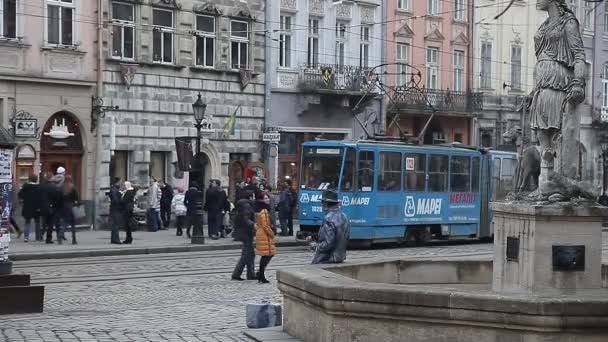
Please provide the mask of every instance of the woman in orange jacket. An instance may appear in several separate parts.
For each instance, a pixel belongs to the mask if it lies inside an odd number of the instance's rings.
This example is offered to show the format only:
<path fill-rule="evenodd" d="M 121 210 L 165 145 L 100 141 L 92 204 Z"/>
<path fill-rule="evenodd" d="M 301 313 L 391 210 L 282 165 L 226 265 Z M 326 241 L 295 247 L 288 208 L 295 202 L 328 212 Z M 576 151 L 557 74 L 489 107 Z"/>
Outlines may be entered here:
<path fill-rule="evenodd" d="M 272 228 L 270 216 L 270 199 L 268 194 L 259 190 L 256 194 L 255 210 L 256 232 L 256 254 L 261 256 L 259 267 L 258 280 L 259 283 L 270 283 L 265 277 L 264 272 L 269 262 L 275 254 L 274 232 Z"/>

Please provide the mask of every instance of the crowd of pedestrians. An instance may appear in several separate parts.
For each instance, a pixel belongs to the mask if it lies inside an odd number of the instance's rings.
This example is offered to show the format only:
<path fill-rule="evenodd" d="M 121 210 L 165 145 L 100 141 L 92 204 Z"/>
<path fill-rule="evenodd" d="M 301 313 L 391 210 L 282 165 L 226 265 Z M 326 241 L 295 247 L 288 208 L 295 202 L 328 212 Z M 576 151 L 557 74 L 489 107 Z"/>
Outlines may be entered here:
<path fill-rule="evenodd" d="M 39 184 L 37 175 L 31 175 L 28 180 L 18 192 L 18 199 L 22 208 L 21 214 L 25 222 L 23 234 L 24 242 L 30 241 L 30 235 L 33 229 L 35 241 L 41 241 L 45 240 L 47 244 L 54 244 L 53 231 L 55 231 L 57 243 L 61 244 L 66 240 L 65 233 L 69 227 L 71 231 L 72 244 L 77 244 L 75 220 L 75 210 L 80 210 L 79 195 L 71 176 L 65 174 L 65 168 L 58 167 L 55 175 L 47 173 Z M 11 217 L 11 224 L 20 231 L 13 217 Z"/>

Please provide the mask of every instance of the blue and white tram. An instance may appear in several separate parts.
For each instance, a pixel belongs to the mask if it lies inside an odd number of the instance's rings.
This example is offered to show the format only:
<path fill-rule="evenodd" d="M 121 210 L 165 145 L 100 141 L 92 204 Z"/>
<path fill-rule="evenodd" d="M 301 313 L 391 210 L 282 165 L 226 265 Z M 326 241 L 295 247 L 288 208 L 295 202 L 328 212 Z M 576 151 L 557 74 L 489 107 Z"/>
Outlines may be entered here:
<path fill-rule="evenodd" d="M 298 200 L 299 208 L 300 238 L 310 235 L 315 236 L 324 216 L 321 200 L 323 190 L 334 189 L 338 191 L 343 210 L 351 220 L 351 240 L 368 243 L 396 241 L 400 242 L 423 243 L 431 239 L 468 238 L 479 238 L 488 237 L 492 234 L 489 222 L 488 201 L 499 198 L 508 185 L 507 179 L 502 183 L 502 167 L 510 162 L 516 166 L 516 154 L 506 152 L 485 152 L 480 150 L 450 146 L 423 146 L 370 140 L 353 142 L 341 141 L 321 141 L 304 143 L 302 147 L 302 163 Z M 515 172 L 511 170 L 511 187 Z M 495 175 L 499 178 L 495 180 L 489 175 Z"/>

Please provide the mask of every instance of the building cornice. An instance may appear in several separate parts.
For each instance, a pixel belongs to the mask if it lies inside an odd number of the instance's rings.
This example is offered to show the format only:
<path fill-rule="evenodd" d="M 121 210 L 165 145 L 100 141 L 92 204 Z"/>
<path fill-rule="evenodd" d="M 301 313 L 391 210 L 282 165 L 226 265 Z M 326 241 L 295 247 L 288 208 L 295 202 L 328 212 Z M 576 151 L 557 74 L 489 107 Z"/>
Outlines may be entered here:
<path fill-rule="evenodd" d="M 80 86 L 91 87 L 96 85 L 96 81 L 87 81 L 75 80 L 52 78 L 37 77 L 33 76 L 32 77 L 24 76 L 18 76 L 6 74 L 0 74 L 0 80 L 5 80 L 25 82 L 37 83 L 58 84 Z"/>

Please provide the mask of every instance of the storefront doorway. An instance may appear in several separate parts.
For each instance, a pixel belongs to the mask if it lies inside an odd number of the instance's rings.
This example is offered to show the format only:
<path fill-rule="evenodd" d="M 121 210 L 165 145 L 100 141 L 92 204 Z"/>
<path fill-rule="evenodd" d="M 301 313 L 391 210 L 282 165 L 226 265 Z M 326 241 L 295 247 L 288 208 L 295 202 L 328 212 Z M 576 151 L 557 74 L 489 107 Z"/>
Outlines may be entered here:
<path fill-rule="evenodd" d="M 79 193 L 81 193 L 82 183 L 82 166 L 83 146 L 80 128 L 78 123 L 73 115 L 66 111 L 61 111 L 56 113 L 46 122 L 41 139 L 41 150 L 40 154 L 41 166 L 41 180 L 47 174 L 56 174 L 58 168 L 63 167 L 66 171 L 66 175 L 71 175 Z"/>

